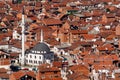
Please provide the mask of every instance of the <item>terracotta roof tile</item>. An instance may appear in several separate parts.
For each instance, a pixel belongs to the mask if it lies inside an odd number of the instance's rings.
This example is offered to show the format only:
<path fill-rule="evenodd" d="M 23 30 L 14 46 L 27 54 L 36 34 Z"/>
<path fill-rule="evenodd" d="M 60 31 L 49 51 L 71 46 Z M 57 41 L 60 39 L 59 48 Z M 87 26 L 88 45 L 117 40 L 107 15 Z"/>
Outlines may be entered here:
<path fill-rule="evenodd" d="M 107 40 L 111 40 L 115 39 L 116 35 L 114 34 L 110 35 L 105 39 Z"/>
<path fill-rule="evenodd" d="M 87 40 L 91 40 L 96 38 L 97 36 L 93 34 L 82 34 L 81 37 L 82 35 L 84 39 Z"/>
<path fill-rule="evenodd" d="M 73 34 L 87 34 L 89 32 L 86 30 L 71 30 L 69 31 Z"/>
<path fill-rule="evenodd" d="M 10 65 L 10 59 L 0 59 L 0 64 L 3 65 Z"/>
<path fill-rule="evenodd" d="M 69 69 L 73 71 L 74 72 L 79 72 L 83 74 L 88 76 L 89 74 L 89 69 L 84 65 L 75 65 L 69 68 Z"/>
<path fill-rule="evenodd" d="M 105 42 L 99 41 L 95 41 L 94 44 L 98 46 L 102 46 L 104 43 Z"/>
<path fill-rule="evenodd" d="M 92 54 L 94 55 L 90 54 L 89 55 L 85 55 L 83 58 L 83 60 L 85 63 L 92 64 L 94 63 L 94 60 L 98 58 L 98 55 Z"/>
<path fill-rule="evenodd" d="M 80 9 L 78 8 L 66 7 L 65 10 L 70 11 L 70 10 L 74 10 L 78 11 Z"/>
<path fill-rule="evenodd" d="M 19 53 L 10 53 L 10 57 L 14 57 L 15 58 L 19 57 Z"/>
<path fill-rule="evenodd" d="M 58 19 L 52 19 L 48 18 L 50 19 L 44 19 L 43 22 L 45 25 L 51 25 L 62 24 L 62 22 Z"/>
<path fill-rule="evenodd" d="M 91 52 L 87 51 L 83 51 L 85 52 L 81 52 L 80 55 L 87 55 Z"/>
<path fill-rule="evenodd" d="M 6 73 L 8 70 L 4 68 L 0 68 L 0 73 Z"/>
<path fill-rule="evenodd" d="M 31 77 L 35 78 L 35 76 L 34 72 L 30 71 L 26 72 L 28 71 L 24 71 L 20 70 L 21 71 L 15 72 L 11 75 L 13 75 L 15 79 L 19 79 L 24 76 L 27 75 L 31 76 Z"/>
<path fill-rule="evenodd" d="M 49 68 L 45 67 L 47 68 L 39 67 L 39 71 L 42 72 L 49 72 L 60 71 L 59 68 L 53 67 L 47 67 Z"/>
<path fill-rule="evenodd" d="M 62 62 L 54 61 L 53 64 L 54 67 L 58 67 L 58 68 L 62 67 Z"/>
<path fill-rule="evenodd" d="M 1 74 L 0 73 L 0 78 L 5 79 L 9 79 L 9 74 L 5 73 Z"/>
<path fill-rule="evenodd" d="M 68 78 L 68 80 L 89 80 L 89 77 L 79 72 L 76 72 L 72 74 L 67 76 Z"/>

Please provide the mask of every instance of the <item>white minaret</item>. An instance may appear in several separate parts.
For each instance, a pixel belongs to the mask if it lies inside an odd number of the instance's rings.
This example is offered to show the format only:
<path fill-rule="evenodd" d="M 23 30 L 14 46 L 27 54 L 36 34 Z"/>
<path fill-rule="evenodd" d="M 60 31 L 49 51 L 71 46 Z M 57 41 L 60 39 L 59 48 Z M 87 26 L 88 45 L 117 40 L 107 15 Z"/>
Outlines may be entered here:
<path fill-rule="evenodd" d="M 39 42 L 43 43 L 43 30 L 41 28 L 41 41 Z"/>
<path fill-rule="evenodd" d="M 24 32 L 25 28 L 25 21 L 24 12 L 24 8 L 23 6 L 22 17 L 22 21 L 21 25 L 22 29 L 22 49 L 21 62 L 20 61 L 21 65 L 24 65 L 25 63 L 25 45 L 24 47 L 25 40 L 25 36 Z"/>

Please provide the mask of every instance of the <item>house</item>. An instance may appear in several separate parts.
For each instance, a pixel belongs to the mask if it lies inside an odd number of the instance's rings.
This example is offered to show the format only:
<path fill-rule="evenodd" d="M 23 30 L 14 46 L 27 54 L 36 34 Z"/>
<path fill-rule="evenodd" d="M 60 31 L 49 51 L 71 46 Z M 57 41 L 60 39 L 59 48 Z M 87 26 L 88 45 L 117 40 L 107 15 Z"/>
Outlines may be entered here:
<path fill-rule="evenodd" d="M 5 42 L 1 41 L 0 44 L 0 49 L 5 49 L 5 50 L 9 48 L 8 42 Z"/>
<path fill-rule="evenodd" d="M 12 35 L 13 37 L 13 39 L 21 40 L 21 35 L 15 30 L 14 30 Z"/>
<path fill-rule="evenodd" d="M 119 80 L 120 79 L 119 75 L 120 77 L 120 73 L 115 73 L 115 80 Z"/>
<path fill-rule="evenodd" d="M 69 74 L 67 75 L 68 79 L 69 80 L 90 80 L 89 69 L 84 65 L 73 65 L 75 66 L 71 66 L 69 69 Z"/>
<path fill-rule="evenodd" d="M 8 70 L 4 68 L 0 68 L 0 79 L 2 80 L 6 79 L 4 80 L 9 80 L 9 77 Z"/>
<path fill-rule="evenodd" d="M 6 52 L 3 51 L 5 50 L 0 50 L 0 58 L 9 58 L 10 55 Z"/>
<path fill-rule="evenodd" d="M 116 27 L 116 35 L 119 36 L 120 34 L 120 27 L 119 23 Z"/>
<path fill-rule="evenodd" d="M 36 80 L 42 80 L 40 79 L 45 80 L 52 80 L 50 79 L 55 80 L 62 80 L 61 75 L 60 69 L 56 67 L 53 67 L 49 65 L 45 64 L 38 66 L 38 72 L 36 76 Z"/>
<path fill-rule="evenodd" d="M 17 72 L 12 72 L 14 73 L 10 74 L 10 80 L 30 80 L 28 79 L 32 80 L 36 80 L 36 77 L 34 72 L 32 71 L 27 71 L 21 70 Z"/>
<path fill-rule="evenodd" d="M 64 26 L 57 31 L 59 32 L 56 32 L 57 36 L 57 37 L 61 43 L 71 43 L 69 44 L 76 42 L 80 40 L 80 35 L 85 34 L 87 34 L 87 30 L 78 30 L 78 26 L 70 25 L 72 26 L 68 25 L 70 26 L 67 25 L 67 26 L 64 27 Z M 75 28 L 75 29 L 74 30 L 74 28 Z"/>
<path fill-rule="evenodd" d="M 48 26 L 56 26 L 60 27 L 62 24 L 62 23 L 59 19 L 55 19 L 50 18 L 46 19 L 43 19 L 43 25 Z"/>
<path fill-rule="evenodd" d="M 75 72 L 75 73 L 68 76 L 68 80 L 89 80 L 91 79 L 87 76 L 79 72 Z"/>

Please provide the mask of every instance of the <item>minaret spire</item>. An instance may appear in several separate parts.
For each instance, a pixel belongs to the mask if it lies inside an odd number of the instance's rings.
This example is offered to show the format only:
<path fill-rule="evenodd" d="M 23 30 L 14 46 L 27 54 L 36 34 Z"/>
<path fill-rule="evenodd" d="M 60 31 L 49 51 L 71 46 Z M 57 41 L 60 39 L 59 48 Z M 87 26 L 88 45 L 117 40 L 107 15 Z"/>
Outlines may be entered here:
<path fill-rule="evenodd" d="M 25 29 L 25 23 L 24 10 L 25 7 L 23 7 L 22 14 L 22 21 L 21 25 L 22 29 L 22 49 L 21 62 L 20 61 L 21 65 L 24 65 L 25 63 L 25 45 L 24 47 L 25 39 L 25 33 L 24 35 Z"/>
<path fill-rule="evenodd" d="M 41 28 L 41 44 L 43 41 L 43 30 Z"/>

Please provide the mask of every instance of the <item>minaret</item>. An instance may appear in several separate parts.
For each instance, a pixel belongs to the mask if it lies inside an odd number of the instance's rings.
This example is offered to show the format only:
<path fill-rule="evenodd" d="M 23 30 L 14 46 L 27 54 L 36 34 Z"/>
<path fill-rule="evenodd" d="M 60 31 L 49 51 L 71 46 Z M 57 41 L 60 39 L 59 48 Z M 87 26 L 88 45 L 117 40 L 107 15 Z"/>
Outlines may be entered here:
<path fill-rule="evenodd" d="M 41 41 L 39 42 L 43 43 L 43 30 L 41 28 Z"/>
<path fill-rule="evenodd" d="M 22 29 L 22 49 L 21 62 L 20 61 L 21 65 L 24 65 L 25 63 L 25 45 L 24 47 L 25 40 L 25 36 L 24 32 L 25 28 L 25 21 L 24 12 L 24 8 L 23 6 L 22 15 L 22 21 L 21 25 Z"/>

